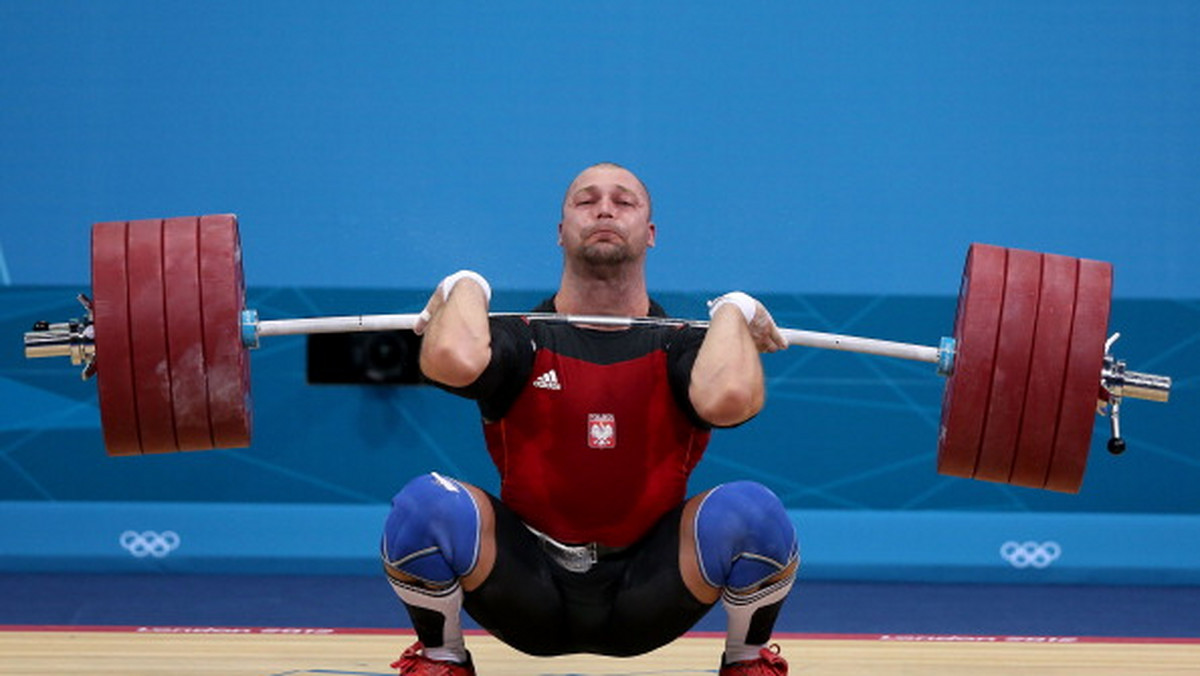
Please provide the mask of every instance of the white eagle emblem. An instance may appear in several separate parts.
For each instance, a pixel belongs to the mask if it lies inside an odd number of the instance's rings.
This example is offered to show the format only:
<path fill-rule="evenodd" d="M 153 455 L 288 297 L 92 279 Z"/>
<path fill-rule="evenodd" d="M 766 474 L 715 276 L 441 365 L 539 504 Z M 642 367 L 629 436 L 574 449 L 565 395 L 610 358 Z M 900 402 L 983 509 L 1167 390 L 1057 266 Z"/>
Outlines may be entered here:
<path fill-rule="evenodd" d="M 616 438 L 615 419 L 614 414 L 588 414 L 588 447 L 599 449 L 606 449 L 615 447 Z"/>

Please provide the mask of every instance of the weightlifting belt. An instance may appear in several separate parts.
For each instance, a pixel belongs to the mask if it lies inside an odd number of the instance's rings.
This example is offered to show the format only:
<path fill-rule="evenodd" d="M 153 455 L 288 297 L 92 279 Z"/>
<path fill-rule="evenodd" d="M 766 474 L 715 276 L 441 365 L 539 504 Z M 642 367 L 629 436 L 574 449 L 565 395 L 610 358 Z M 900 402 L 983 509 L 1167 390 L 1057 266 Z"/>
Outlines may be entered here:
<path fill-rule="evenodd" d="M 537 537 L 543 550 L 551 560 L 567 571 L 575 573 L 586 573 L 600 560 L 617 554 L 627 549 L 627 547 L 612 547 L 595 542 L 591 542 L 577 545 L 569 545 L 561 542 L 531 527 L 526 524 L 526 528 Z"/>

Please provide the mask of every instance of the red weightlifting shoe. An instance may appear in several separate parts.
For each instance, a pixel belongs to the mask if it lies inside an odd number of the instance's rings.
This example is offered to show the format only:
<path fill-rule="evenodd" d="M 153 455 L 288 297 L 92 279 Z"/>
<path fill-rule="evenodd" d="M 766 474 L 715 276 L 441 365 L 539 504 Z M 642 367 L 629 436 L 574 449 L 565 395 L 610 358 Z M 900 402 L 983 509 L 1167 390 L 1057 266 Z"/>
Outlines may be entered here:
<path fill-rule="evenodd" d="M 718 676 L 786 676 L 788 672 L 788 665 L 785 659 L 779 655 L 779 645 L 773 645 L 768 648 L 761 648 L 758 659 L 737 662 L 721 666 Z"/>
<path fill-rule="evenodd" d="M 424 646 L 419 640 L 406 650 L 396 662 L 392 663 L 391 668 L 399 669 L 399 676 L 475 676 L 475 671 L 469 655 L 467 663 L 461 664 L 452 662 L 438 661 L 427 658 L 422 653 Z"/>

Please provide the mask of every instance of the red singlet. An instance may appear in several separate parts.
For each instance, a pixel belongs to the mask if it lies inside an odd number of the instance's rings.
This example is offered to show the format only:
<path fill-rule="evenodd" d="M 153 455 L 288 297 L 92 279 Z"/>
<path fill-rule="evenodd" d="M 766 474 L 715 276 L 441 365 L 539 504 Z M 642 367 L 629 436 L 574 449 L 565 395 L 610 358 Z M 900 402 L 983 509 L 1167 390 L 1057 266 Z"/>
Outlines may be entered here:
<path fill-rule="evenodd" d="M 710 437 L 709 428 L 696 417 L 686 396 L 691 367 L 704 334 L 699 328 L 641 327 L 612 331 L 581 328 L 564 323 L 530 322 L 515 318 L 492 318 L 493 360 L 486 373 L 464 393 L 479 399 L 488 449 L 501 477 L 501 499 L 534 528 L 566 543 L 596 542 L 617 547 L 632 544 L 685 498 L 688 477 L 701 457 Z"/>

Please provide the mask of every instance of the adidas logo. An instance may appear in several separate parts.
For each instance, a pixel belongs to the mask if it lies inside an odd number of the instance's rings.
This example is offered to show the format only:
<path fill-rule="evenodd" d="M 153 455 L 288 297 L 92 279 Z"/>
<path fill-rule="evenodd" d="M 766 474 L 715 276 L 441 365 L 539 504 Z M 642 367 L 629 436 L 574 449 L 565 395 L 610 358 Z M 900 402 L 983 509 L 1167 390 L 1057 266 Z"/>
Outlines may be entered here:
<path fill-rule="evenodd" d="M 562 387 L 559 381 L 555 370 L 551 369 L 534 380 L 532 384 L 535 387 L 552 390 L 561 390 Z"/>

